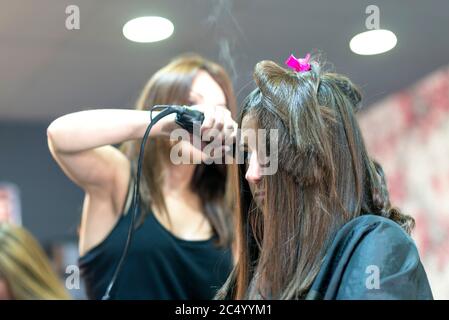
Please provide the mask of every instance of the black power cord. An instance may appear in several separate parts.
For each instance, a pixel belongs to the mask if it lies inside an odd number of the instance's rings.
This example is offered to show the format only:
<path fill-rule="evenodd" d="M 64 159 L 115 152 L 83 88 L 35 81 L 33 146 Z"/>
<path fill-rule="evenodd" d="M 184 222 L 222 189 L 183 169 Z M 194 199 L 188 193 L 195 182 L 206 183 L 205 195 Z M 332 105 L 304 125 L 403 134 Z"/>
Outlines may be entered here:
<path fill-rule="evenodd" d="M 108 285 L 108 286 L 102 300 L 110 300 L 112 297 L 112 291 L 126 259 L 133 236 L 135 227 L 135 221 L 140 208 L 140 182 L 144 150 L 149 134 L 154 125 L 160 120 L 170 114 L 176 113 L 175 122 L 181 127 L 192 133 L 195 125 L 200 126 L 204 120 L 204 115 L 200 112 L 184 106 L 174 105 L 157 105 L 150 109 L 150 117 L 151 121 L 146 130 L 142 139 L 138 161 L 136 176 L 134 183 L 132 202 L 130 211 L 132 215 L 127 238 L 123 251 L 112 278 Z M 153 118 L 153 111 L 160 111 L 160 113 Z"/>

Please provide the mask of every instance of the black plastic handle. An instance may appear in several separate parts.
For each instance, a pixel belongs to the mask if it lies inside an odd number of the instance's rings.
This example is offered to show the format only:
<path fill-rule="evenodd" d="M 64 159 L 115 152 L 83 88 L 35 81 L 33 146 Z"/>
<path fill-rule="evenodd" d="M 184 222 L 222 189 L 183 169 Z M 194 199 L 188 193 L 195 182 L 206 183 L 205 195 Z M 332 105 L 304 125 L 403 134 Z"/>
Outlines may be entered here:
<path fill-rule="evenodd" d="M 193 131 L 194 125 L 201 126 L 204 120 L 204 115 L 202 112 L 188 108 L 183 106 L 178 106 L 177 109 L 175 121 L 179 126 L 185 129 L 191 133 L 193 133 Z"/>

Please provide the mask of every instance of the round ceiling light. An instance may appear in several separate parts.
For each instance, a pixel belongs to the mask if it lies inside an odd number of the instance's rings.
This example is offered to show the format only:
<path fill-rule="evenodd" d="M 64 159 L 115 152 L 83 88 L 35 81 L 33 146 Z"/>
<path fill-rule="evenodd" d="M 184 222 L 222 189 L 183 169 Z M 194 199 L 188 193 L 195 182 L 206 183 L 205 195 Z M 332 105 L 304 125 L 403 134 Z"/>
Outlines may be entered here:
<path fill-rule="evenodd" d="M 357 34 L 351 40 L 349 45 L 351 50 L 356 54 L 365 55 L 373 55 L 383 53 L 388 51 L 392 49 L 396 46 L 397 40 L 396 35 L 392 31 L 381 29 L 377 29 L 375 30 L 371 30 Z"/>
<path fill-rule="evenodd" d="M 174 26 L 172 22 L 166 18 L 155 16 L 146 16 L 133 19 L 129 21 L 124 25 L 123 30 L 123 35 L 128 39 L 135 42 L 144 43 L 155 42 L 163 40 L 171 36 L 174 30 Z"/>

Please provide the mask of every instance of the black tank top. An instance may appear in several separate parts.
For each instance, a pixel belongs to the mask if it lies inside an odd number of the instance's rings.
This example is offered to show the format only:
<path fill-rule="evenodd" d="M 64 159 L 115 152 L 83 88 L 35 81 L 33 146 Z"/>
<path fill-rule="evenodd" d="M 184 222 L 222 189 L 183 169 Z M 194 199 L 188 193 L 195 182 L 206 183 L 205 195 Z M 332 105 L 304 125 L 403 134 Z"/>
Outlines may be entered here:
<path fill-rule="evenodd" d="M 226 280 L 232 268 L 232 254 L 230 249 L 218 248 L 215 244 L 215 237 L 208 240 L 194 241 L 184 240 L 176 237 L 159 222 L 151 211 L 135 231 L 122 271 L 116 281 L 112 295 L 112 299 L 212 299 L 217 291 Z M 131 217 L 130 208 L 126 214 L 121 216 L 110 234 L 98 245 L 79 258 L 79 264 L 87 295 L 89 299 L 101 299 L 105 292 L 121 256 L 126 240 Z"/>

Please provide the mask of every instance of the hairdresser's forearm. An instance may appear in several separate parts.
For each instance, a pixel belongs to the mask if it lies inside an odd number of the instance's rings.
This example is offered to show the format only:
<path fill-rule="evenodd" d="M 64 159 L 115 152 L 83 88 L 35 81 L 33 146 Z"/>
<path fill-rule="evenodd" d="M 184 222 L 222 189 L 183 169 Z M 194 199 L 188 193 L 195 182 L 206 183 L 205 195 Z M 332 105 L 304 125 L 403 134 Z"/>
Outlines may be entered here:
<path fill-rule="evenodd" d="M 66 153 L 78 152 L 106 145 L 115 144 L 130 140 L 142 138 L 150 121 L 150 113 L 147 111 L 112 109 L 101 109 L 97 110 L 93 110 L 77 112 L 63 116 L 53 121 L 47 129 L 48 138 L 51 142 L 53 147 L 57 152 Z M 159 135 L 164 133 L 164 126 L 162 122 L 156 125 L 151 131 L 151 135 Z M 153 115 L 157 115 L 156 111 Z M 166 119 L 165 122 L 170 119 Z"/>

